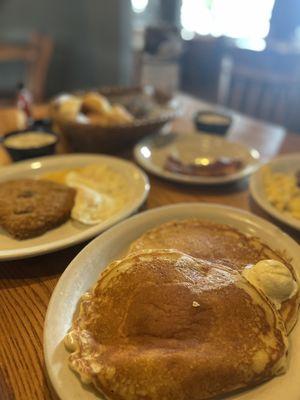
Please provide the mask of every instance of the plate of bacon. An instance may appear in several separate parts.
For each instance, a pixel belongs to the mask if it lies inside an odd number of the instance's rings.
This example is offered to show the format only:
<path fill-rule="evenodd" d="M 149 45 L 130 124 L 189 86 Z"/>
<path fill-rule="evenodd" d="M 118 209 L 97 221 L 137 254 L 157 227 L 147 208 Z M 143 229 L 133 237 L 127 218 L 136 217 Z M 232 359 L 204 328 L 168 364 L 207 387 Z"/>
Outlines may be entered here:
<path fill-rule="evenodd" d="M 245 145 L 212 135 L 201 134 L 201 135 L 191 133 L 185 134 L 173 133 L 163 134 L 161 133 L 144 138 L 136 145 L 134 151 L 134 155 L 137 162 L 145 169 L 149 172 L 166 179 L 179 182 L 197 185 L 216 185 L 234 182 L 246 177 L 256 171 L 260 165 L 260 155 L 258 151 Z"/>

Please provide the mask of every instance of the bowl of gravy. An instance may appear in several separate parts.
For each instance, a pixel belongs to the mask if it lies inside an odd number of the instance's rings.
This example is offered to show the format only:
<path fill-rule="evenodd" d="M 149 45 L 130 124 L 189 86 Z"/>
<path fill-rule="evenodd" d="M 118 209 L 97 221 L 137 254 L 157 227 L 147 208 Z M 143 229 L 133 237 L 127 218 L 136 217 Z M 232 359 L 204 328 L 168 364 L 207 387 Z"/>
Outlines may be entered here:
<path fill-rule="evenodd" d="M 4 136 L 2 140 L 2 144 L 13 160 L 16 161 L 32 158 L 54 154 L 58 138 L 56 134 L 50 131 L 41 130 L 32 128 L 28 128 L 30 129 L 20 131 L 16 131 L 8 133 Z"/>
<path fill-rule="evenodd" d="M 232 118 L 230 116 L 223 114 L 211 111 L 200 111 L 195 114 L 194 118 L 194 122 L 197 130 L 202 131 L 208 133 L 212 133 L 220 135 L 225 135 L 227 132 L 232 122 Z"/>

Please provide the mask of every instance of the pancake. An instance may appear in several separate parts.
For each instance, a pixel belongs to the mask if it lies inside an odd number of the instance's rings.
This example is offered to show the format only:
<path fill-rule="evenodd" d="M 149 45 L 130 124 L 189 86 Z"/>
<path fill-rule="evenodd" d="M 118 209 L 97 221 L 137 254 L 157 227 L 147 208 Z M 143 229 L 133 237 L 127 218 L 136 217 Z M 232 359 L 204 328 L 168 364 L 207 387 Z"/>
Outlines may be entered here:
<path fill-rule="evenodd" d="M 185 220 L 175 221 L 168 222 L 148 231 L 133 243 L 129 250 L 129 254 L 144 249 L 177 249 L 194 257 L 212 261 L 221 260 L 224 264 L 228 264 L 241 273 L 247 265 L 256 264 L 258 261 L 267 259 L 278 260 L 288 267 L 295 281 L 298 281 L 296 274 L 291 264 L 280 255 L 258 239 L 254 237 L 248 237 L 235 229 L 227 225 L 215 223 L 210 221 L 197 219 L 189 219 Z M 280 311 L 286 326 L 287 331 L 290 332 L 297 321 L 297 317 L 300 299 L 299 289 L 294 296 L 282 303 Z"/>
<path fill-rule="evenodd" d="M 123 260 L 112 263 L 104 272 L 90 293 L 85 294 L 81 299 L 79 311 L 65 340 L 66 347 L 72 352 L 69 358 L 70 367 L 79 374 L 83 382 L 92 383 L 108 400 L 202 400 L 243 388 L 248 388 L 286 371 L 286 357 L 288 344 L 285 330 L 281 317 L 265 296 L 254 288 L 239 272 L 219 262 L 203 261 L 174 250 L 149 250 L 127 256 Z"/>

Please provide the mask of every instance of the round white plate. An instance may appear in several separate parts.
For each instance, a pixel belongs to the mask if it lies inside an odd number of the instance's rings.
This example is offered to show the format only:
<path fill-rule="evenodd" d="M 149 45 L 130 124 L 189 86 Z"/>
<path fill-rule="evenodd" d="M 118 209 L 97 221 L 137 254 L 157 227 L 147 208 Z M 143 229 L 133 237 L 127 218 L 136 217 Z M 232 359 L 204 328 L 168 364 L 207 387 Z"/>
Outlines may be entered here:
<path fill-rule="evenodd" d="M 237 181 L 253 173 L 260 166 L 259 162 L 260 156 L 257 150 L 249 148 L 239 143 L 229 141 L 216 135 L 198 134 L 181 134 L 172 133 L 168 134 L 158 134 L 146 137 L 137 144 L 134 149 L 134 155 L 136 160 L 143 168 L 152 173 L 161 177 L 174 181 L 197 185 L 215 185 L 224 184 Z M 244 163 L 244 168 L 233 174 L 222 176 L 193 176 L 167 171 L 164 167 L 167 157 L 172 154 L 176 155 L 181 159 L 187 162 L 191 163 L 197 158 L 216 158 L 225 157 L 241 159 Z"/>
<path fill-rule="evenodd" d="M 170 220 L 197 217 L 228 224 L 249 235 L 255 235 L 275 250 L 283 252 L 292 259 L 292 263 L 299 274 L 300 264 L 300 249 L 296 242 L 272 224 L 260 218 L 242 210 L 213 204 L 197 203 L 187 203 L 163 207 L 144 212 L 118 224 L 95 239 L 83 249 L 71 263 L 62 275 L 52 295 L 47 312 L 44 328 L 44 352 L 47 370 L 52 383 L 58 394 L 62 400 L 93 400 L 103 398 L 90 387 L 82 385 L 77 375 L 68 368 L 68 354 L 63 343 L 63 339 L 71 325 L 73 315 L 80 296 L 88 290 L 96 281 L 100 273 L 108 263 L 124 255 L 130 244 L 148 229 Z M 245 400 L 255 399 L 264 400 L 284 399 L 299 400 L 300 341 L 300 323 L 298 323 L 290 336 L 292 341 L 289 368 L 287 373 L 251 390 L 243 392 L 230 398 Z"/>
<path fill-rule="evenodd" d="M 261 208 L 278 220 L 296 229 L 300 230 L 300 220 L 295 218 L 290 215 L 286 213 L 281 212 L 274 207 L 268 200 L 265 191 L 263 183 L 263 171 L 261 167 L 251 178 L 250 183 L 250 192 L 252 196 Z M 291 173 L 295 173 L 300 170 L 300 152 L 291 154 L 280 156 L 274 159 L 266 164 L 272 171 L 276 172 Z"/>
<path fill-rule="evenodd" d="M 104 163 L 123 176 L 125 181 L 128 182 L 133 191 L 135 200 L 125 206 L 117 213 L 110 218 L 99 224 L 91 226 L 85 225 L 70 219 L 64 224 L 37 237 L 25 240 L 17 240 L 8 235 L 5 231 L 0 228 L 0 260 L 5 260 L 23 258 L 34 256 L 51 252 L 71 246 L 87 240 L 97 235 L 117 222 L 127 217 L 138 209 L 147 197 L 150 188 L 147 176 L 137 167 L 132 163 L 118 158 L 101 155 L 94 155 L 78 154 L 76 155 L 64 155 L 45 157 L 16 163 L 10 166 L 1 168 L 0 182 L 16 179 L 25 178 L 34 178 L 51 171 L 60 170 L 82 166 L 93 163 Z"/>

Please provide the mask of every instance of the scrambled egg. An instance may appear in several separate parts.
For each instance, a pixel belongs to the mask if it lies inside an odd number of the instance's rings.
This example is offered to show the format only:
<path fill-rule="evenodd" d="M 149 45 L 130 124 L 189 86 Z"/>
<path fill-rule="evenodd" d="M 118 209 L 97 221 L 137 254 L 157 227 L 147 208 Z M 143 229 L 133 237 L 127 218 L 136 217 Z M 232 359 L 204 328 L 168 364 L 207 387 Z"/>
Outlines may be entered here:
<path fill-rule="evenodd" d="M 300 219 L 300 189 L 297 185 L 297 180 L 295 175 L 290 173 L 272 172 L 270 168 L 265 167 L 263 175 L 263 181 L 267 198 L 270 203 L 280 211 L 284 212 L 289 214 L 295 218 Z"/>
<path fill-rule="evenodd" d="M 58 171 L 44 175 L 43 178 L 67 185 L 76 189 L 75 203 L 70 216 L 75 220 L 88 225 L 92 225 L 100 223 L 119 212 L 130 200 L 130 190 L 128 186 L 121 175 L 108 166 L 99 164 L 93 164 L 80 168 Z"/>

